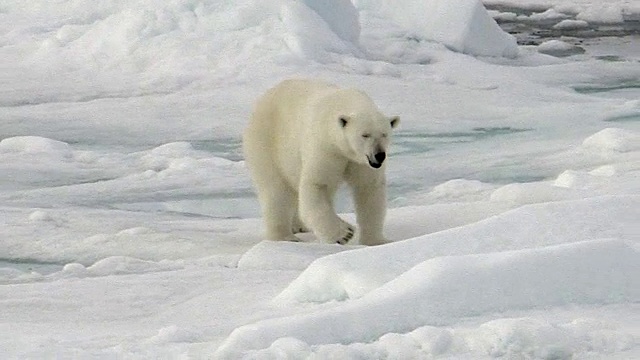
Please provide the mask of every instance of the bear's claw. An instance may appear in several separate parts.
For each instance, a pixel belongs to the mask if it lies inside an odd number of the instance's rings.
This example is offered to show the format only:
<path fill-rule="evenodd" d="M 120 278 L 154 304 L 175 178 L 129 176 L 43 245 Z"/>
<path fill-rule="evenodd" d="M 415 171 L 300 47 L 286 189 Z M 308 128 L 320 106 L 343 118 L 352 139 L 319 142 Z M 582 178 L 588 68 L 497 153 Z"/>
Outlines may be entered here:
<path fill-rule="evenodd" d="M 339 244 L 344 245 L 350 241 L 353 238 L 354 234 L 354 230 L 352 227 L 348 227 L 347 229 L 347 233 L 339 240 L 336 242 Z"/>

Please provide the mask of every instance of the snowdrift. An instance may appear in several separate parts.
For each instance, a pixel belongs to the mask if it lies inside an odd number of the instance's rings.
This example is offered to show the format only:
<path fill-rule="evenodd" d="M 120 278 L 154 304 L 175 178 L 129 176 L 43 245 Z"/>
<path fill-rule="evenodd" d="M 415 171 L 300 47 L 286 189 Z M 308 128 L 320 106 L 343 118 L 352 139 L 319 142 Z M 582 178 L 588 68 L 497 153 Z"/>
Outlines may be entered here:
<path fill-rule="evenodd" d="M 216 352 L 216 359 L 237 359 L 248 350 L 266 349 L 278 339 L 292 337 L 310 345 L 323 344 L 368 342 L 388 333 L 404 333 L 425 325 L 445 325 L 454 319 L 510 309 L 525 309 L 572 304 L 602 304 L 640 301 L 640 254 L 638 249 L 620 240 L 595 240 L 569 244 L 506 252 L 442 257 L 422 262 L 386 284 L 359 299 L 334 308 L 305 315 L 268 320 L 237 328 Z"/>
<path fill-rule="evenodd" d="M 529 205 L 518 208 L 473 224 L 378 247 L 369 247 L 327 256 L 314 262 L 275 299 L 278 303 L 321 302 L 358 298 L 390 281 L 423 261 L 443 256 L 515 250 L 560 244 L 572 241 L 606 238 L 631 239 L 631 230 L 637 222 L 637 214 L 628 210 L 640 208 L 640 196 L 618 197 L 614 196 L 571 201 Z"/>
<path fill-rule="evenodd" d="M 292 65 L 308 60 L 322 63 L 331 61 L 332 54 L 359 55 L 360 24 L 358 11 L 349 0 L 315 1 L 272 0 L 268 1 L 249 0 L 239 4 L 221 0 L 203 2 L 191 0 L 165 1 L 158 0 L 104 1 L 98 5 L 86 0 L 70 0 L 63 7 L 56 3 L 29 4 L 17 2 L 4 5 L 2 10 L 12 27 L 5 30 L 1 39 L 3 46 L 15 46 L 24 55 L 15 60 L 22 67 L 21 72 L 14 71 L 7 76 L 22 78 L 23 85 L 2 99 L 2 103 L 13 105 L 48 102 L 60 96 L 60 84 L 83 88 L 67 100 L 75 101 L 104 97 L 128 97 L 132 91 L 138 96 L 156 93 L 166 93 L 183 87 L 204 77 L 226 79 L 246 70 L 255 76 L 266 64 Z M 43 89 L 35 97 L 22 91 L 37 84 Z"/>
<path fill-rule="evenodd" d="M 505 57 L 516 57 L 518 53 L 516 38 L 502 30 L 490 15 L 479 0 L 429 0 L 425 1 L 415 0 L 390 1 L 378 0 L 356 0 L 358 7 L 373 12 L 379 12 L 383 16 L 392 20 L 411 35 L 421 39 L 429 40 L 441 43 L 451 50 L 468 54 L 480 56 Z"/>
<path fill-rule="evenodd" d="M 0 76 L 17 84 L 9 91 L 0 90 L 0 105 L 15 106 L 77 101 L 86 102 L 98 99 L 118 99 L 170 94 L 205 80 L 206 87 L 224 81 L 255 81 L 262 78 L 265 68 L 288 73 L 290 69 L 297 68 L 308 73 L 310 64 L 330 64 L 343 71 L 399 76 L 400 72 L 390 64 L 398 61 L 391 56 L 379 56 L 374 53 L 396 46 L 387 40 L 362 42 L 360 14 L 362 9 L 376 9 L 388 21 L 397 22 L 407 33 L 401 41 L 408 50 L 418 38 L 421 42 L 441 42 L 454 51 L 483 56 L 516 56 L 515 41 L 498 27 L 478 1 L 407 1 L 402 6 L 363 1 L 358 2 L 360 10 L 347 0 L 315 1 L 272 0 L 268 1 L 249 0 L 238 4 L 220 0 L 205 2 L 190 0 L 167 1 L 153 0 L 112 0 L 96 5 L 86 0 L 71 0 L 60 6 L 55 3 L 38 4 L 14 2 L 3 6 L 6 28 L 0 41 L 6 49 L 16 49 L 6 53 L 7 59 L 16 62 L 9 73 L 0 67 Z M 404 61 L 421 63 L 428 57 L 423 50 L 410 50 Z M 41 89 L 33 95 L 32 88 Z"/>
<path fill-rule="evenodd" d="M 225 1 L 200 2 L 191 0 L 172 1 L 146 0 L 125 1 L 113 0 L 94 5 L 85 0 L 72 0 L 64 7 L 53 3 L 37 4 L 10 4 L 3 10 L 18 19 L 36 18 L 38 23 L 19 21 L 3 41 L 23 49 L 26 56 L 24 65 L 32 68 L 45 64 L 64 73 L 81 69 L 86 71 L 105 70 L 115 73 L 146 74 L 139 82 L 156 85 L 166 75 L 178 77 L 176 86 L 187 83 L 203 72 L 213 70 L 221 75 L 229 75 L 237 71 L 237 64 L 252 65 L 256 60 L 286 64 L 295 63 L 295 58 L 323 62 L 336 61 L 331 54 L 344 54 L 360 57 L 364 56 L 360 46 L 361 27 L 358 10 L 374 10 L 397 23 L 411 35 L 424 39 L 443 43 L 452 50 L 480 56 L 514 56 L 518 53 L 515 39 L 500 29 L 479 1 L 405 0 L 400 3 L 375 0 L 356 2 L 358 9 L 348 0 L 317 1 L 307 0 L 298 2 L 289 0 L 246 1 L 239 5 Z M 22 32 L 32 35 L 26 44 L 19 36 Z"/>

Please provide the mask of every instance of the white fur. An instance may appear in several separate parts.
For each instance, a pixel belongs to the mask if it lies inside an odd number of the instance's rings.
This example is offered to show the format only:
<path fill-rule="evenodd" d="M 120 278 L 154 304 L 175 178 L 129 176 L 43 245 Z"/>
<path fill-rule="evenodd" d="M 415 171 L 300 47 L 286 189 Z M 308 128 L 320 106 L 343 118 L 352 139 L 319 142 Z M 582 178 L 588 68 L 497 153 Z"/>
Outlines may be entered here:
<path fill-rule="evenodd" d="M 340 184 L 344 181 L 352 188 L 359 232 L 359 243 L 367 245 L 374 245 L 386 242 L 382 232 L 386 209 L 386 196 L 385 163 L 376 158 L 376 154 L 386 153 L 392 130 L 399 122 L 398 117 L 388 118 L 381 113 L 371 99 L 362 91 L 351 89 L 341 89 L 323 82 L 308 80 L 286 80 L 270 90 L 258 100 L 248 127 L 245 131 L 243 141 L 245 156 L 261 205 L 268 239 L 298 241 L 294 233 L 309 229 L 320 239 L 329 243 L 347 243 L 356 231 L 354 227 L 337 216 L 333 204 L 333 198 Z"/>

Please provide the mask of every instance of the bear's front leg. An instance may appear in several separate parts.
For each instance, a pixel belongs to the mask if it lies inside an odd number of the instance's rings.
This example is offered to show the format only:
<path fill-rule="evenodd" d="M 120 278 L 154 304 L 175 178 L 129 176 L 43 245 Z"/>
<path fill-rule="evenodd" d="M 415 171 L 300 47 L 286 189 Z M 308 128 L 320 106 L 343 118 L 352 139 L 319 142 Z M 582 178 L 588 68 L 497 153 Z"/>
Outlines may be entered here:
<path fill-rule="evenodd" d="M 345 244 L 353 238 L 355 231 L 354 227 L 337 216 L 333 207 L 333 196 L 335 192 L 335 188 L 325 185 L 312 182 L 301 182 L 299 192 L 299 202 L 300 214 L 304 223 L 313 231 L 315 235 L 323 241 L 329 243 L 334 243 Z"/>
<path fill-rule="evenodd" d="M 364 168 L 351 174 L 347 179 L 352 188 L 357 222 L 360 231 L 359 236 L 359 243 L 363 245 L 379 245 L 387 242 L 383 234 L 383 229 L 386 212 L 386 181 L 384 173 L 379 170 L 368 169 Z"/>

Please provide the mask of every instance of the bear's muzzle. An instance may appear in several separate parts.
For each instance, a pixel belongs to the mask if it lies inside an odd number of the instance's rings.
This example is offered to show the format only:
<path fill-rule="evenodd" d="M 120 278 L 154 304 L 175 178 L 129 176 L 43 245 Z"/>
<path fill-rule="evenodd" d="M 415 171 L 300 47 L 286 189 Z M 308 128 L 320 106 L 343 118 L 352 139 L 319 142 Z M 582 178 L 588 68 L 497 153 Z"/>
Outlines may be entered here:
<path fill-rule="evenodd" d="M 371 157 L 367 156 L 368 160 L 370 166 L 377 169 L 381 167 L 383 163 L 386 158 L 386 153 L 384 152 L 378 152 L 373 156 L 373 160 Z"/>

